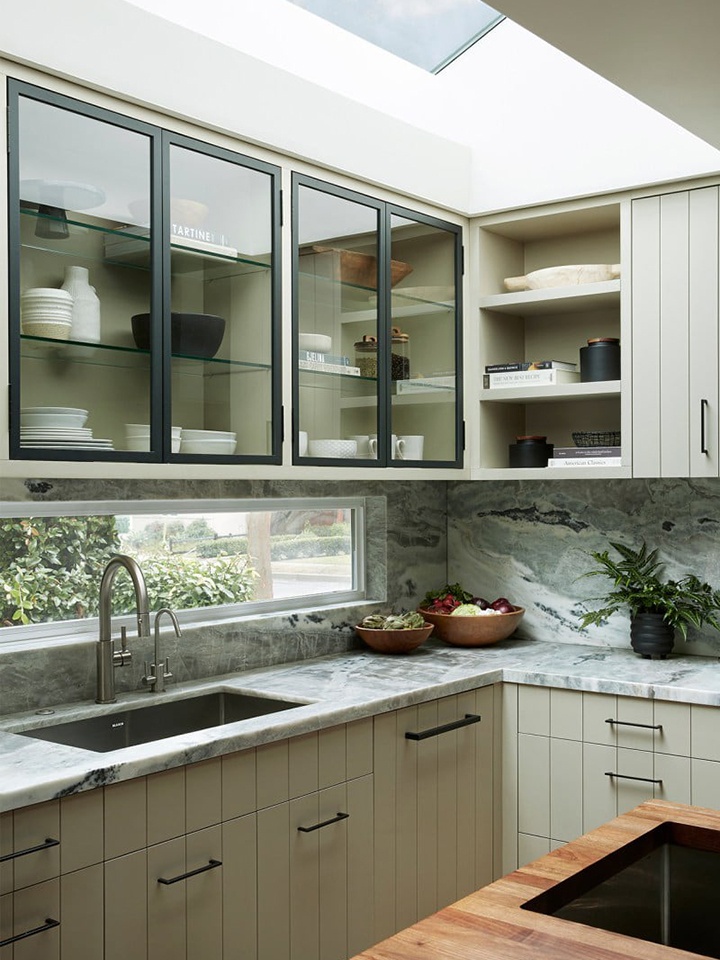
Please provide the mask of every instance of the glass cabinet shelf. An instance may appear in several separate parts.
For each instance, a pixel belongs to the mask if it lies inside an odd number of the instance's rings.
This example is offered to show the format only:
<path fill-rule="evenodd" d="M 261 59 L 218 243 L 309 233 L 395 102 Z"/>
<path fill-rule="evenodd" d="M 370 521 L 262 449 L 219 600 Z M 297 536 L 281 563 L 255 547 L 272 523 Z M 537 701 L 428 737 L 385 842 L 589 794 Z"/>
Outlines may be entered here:
<path fill-rule="evenodd" d="M 351 374 L 340 373 L 331 371 L 327 371 L 299 368 L 299 373 L 301 377 L 311 379 L 316 377 L 321 378 L 326 378 L 337 379 L 348 382 L 367 382 L 376 383 L 378 378 Z"/>
<path fill-rule="evenodd" d="M 63 218 L 21 207 L 20 212 L 21 216 L 63 224 L 69 227 L 78 229 L 71 232 L 78 234 L 83 230 L 117 236 L 142 242 L 149 245 L 150 237 L 146 229 L 142 227 L 117 224 L 113 227 L 106 226 L 89 222 L 76 220 L 69 218 Z"/>
<path fill-rule="evenodd" d="M 30 336 L 22 334 L 21 339 L 23 345 L 21 355 L 23 359 L 120 367 L 134 367 L 149 360 L 150 351 L 128 346 Z M 247 372 L 273 370 L 270 364 L 219 358 L 209 358 L 173 353 L 174 372 L 197 376 L 213 376 Z"/>

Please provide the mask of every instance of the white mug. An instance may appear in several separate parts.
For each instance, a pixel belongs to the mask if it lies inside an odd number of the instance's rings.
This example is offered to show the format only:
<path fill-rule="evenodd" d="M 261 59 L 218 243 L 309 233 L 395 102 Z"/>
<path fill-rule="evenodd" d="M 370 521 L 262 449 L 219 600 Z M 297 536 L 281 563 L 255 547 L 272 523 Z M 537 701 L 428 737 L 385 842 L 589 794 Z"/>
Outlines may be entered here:
<path fill-rule="evenodd" d="M 299 431 L 298 436 L 298 440 L 299 456 L 304 458 L 307 454 L 308 448 L 308 433 L 304 431 Z"/>
<path fill-rule="evenodd" d="M 378 434 L 371 434 L 369 440 L 370 456 L 377 459 L 378 453 Z M 397 436 L 393 434 L 391 437 L 391 455 L 394 459 L 397 454 Z"/>
<path fill-rule="evenodd" d="M 350 440 L 356 441 L 357 445 L 357 458 L 367 459 L 371 457 L 370 439 L 369 435 L 353 435 L 348 438 Z"/>
<path fill-rule="evenodd" d="M 397 443 L 397 455 L 398 459 L 414 461 L 423 460 L 424 435 L 411 435 L 409 436 L 399 436 Z"/>

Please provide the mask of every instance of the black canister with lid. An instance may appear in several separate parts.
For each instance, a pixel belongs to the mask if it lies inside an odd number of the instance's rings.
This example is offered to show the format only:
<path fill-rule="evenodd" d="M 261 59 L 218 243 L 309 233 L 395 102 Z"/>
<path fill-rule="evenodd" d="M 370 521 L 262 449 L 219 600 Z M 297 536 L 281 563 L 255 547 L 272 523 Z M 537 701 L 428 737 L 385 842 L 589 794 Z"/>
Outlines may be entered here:
<path fill-rule="evenodd" d="M 509 466 L 513 468 L 534 467 L 546 467 L 554 449 L 553 444 L 547 443 L 546 436 L 522 436 L 516 438 L 516 443 L 509 445 Z"/>
<path fill-rule="evenodd" d="M 621 373 L 621 361 L 620 340 L 616 338 L 598 338 L 589 340 L 586 346 L 580 349 L 581 382 L 615 381 L 620 379 Z"/>

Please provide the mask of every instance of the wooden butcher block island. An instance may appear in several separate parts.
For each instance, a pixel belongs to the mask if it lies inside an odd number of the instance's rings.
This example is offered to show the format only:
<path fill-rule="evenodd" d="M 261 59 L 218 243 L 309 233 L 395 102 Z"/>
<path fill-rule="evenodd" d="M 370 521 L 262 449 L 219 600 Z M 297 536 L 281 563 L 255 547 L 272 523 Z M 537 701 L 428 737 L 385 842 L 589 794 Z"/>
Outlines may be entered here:
<path fill-rule="evenodd" d="M 357 960 L 573 960 L 618 960 L 631 957 L 637 960 L 676 960 L 703 957 L 720 958 L 720 811 L 653 800 L 510 874 L 360 954 Z"/>

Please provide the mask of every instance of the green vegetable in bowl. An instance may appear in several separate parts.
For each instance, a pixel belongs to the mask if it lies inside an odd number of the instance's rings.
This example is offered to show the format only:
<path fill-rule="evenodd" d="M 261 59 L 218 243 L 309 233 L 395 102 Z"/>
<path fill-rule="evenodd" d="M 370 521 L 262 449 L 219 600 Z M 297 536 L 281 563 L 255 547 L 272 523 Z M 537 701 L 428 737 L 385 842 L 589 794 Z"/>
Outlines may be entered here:
<path fill-rule="evenodd" d="M 477 604 L 468 603 L 462 604 L 454 609 L 451 614 L 453 616 L 483 616 L 483 612 Z"/>
<path fill-rule="evenodd" d="M 465 590 L 458 582 L 454 584 L 449 584 L 440 590 L 434 591 L 430 591 L 426 594 L 421 606 L 424 608 L 429 608 L 433 606 L 435 602 L 444 600 L 449 597 L 461 604 L 467 604 L 473 599 L 473 595 Z"/>
<path fill-rule="evenodd" d="M 375 614 L 367 617 L 361 622 L 359 626 L 366 629 L 391 630 L 403 630 L 420 629 L 427 625 L 423 617 L 418 612 L 410 612 L 400 615 L 392 614 L 386 617 L 380 614 Z"/>

